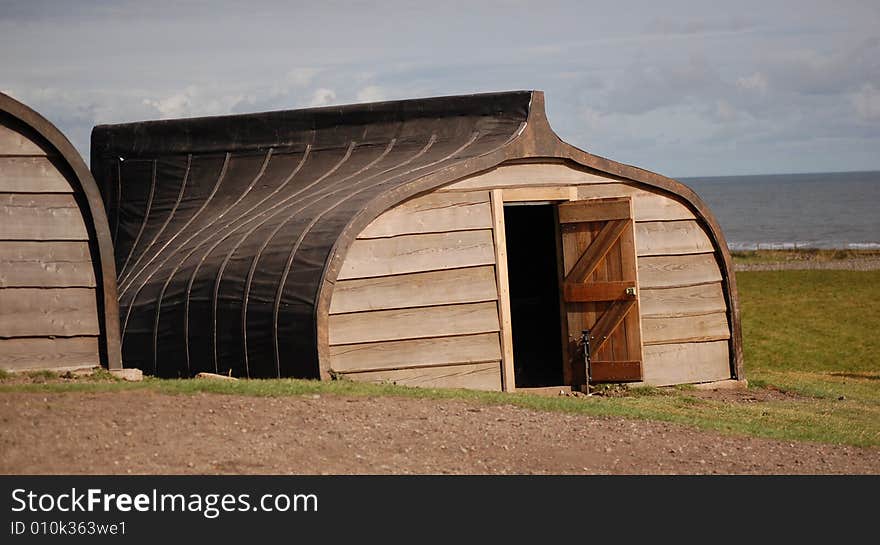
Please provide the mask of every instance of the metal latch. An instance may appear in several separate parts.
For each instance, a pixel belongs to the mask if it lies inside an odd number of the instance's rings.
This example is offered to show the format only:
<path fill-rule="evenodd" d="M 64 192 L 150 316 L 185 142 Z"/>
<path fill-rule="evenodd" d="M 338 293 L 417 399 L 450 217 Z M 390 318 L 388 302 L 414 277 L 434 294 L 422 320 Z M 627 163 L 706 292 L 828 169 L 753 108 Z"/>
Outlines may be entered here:
<path fill-rule="evenodd" d="M 589 393 L 589 385 L 591 381 L 591 349 L 590 342 L 591 334 L 589 329 L 582 330 L 582 335 L 581 339 L 583 348 L 584 360 L 586 368 L 587 382 L 587 393 Z"/>
<path fill-rule="evenodd" d="M 636 294 L 636 288 L 634 287 L 627 287 L 625 290 L 625 294 L 628 296 L 634 297 Z"/>

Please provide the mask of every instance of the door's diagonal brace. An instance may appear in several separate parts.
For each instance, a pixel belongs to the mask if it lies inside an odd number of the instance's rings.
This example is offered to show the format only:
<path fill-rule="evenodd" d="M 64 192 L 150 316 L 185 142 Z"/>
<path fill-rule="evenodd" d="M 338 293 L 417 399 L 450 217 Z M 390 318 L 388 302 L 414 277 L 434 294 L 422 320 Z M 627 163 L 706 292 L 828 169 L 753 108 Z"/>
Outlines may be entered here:
<path fill-rule="evenodd" d="M 628 219 L 622 219 L 609 221 L 604 225 L 596 237 L 591 243 L 587 249 L 581 256 L 565 278 L 565 283 L 582 283 L 595 271 L 601 261 L 609 251 L 613 245 L 620 237 L 630 222 Z"/>
<path fill-rule="evenodd" d="M 630 300 L 615 301 L 610 306 L 602 315 L 591 330 L 591 349 L 595 354 L 600 350 L 614 331 L 621 323 L 627 314 L 633 307 L 635 303 L 635 299 L 628 299 Z"/>

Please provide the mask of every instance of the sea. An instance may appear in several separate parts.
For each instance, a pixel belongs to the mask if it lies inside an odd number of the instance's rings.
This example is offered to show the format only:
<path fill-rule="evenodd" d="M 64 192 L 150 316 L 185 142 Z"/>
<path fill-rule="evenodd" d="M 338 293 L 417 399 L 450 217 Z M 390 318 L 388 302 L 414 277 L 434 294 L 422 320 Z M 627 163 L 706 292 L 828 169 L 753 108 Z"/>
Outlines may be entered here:
<path fill-rule="evenodd" d="M 723 229 L 731 250 L 822 248 L 820 249 L 880 249 L 880 171 L 863 172 L 817 173 L 680 178 L 679 180 L 691 187 L 712 209 Z"/>

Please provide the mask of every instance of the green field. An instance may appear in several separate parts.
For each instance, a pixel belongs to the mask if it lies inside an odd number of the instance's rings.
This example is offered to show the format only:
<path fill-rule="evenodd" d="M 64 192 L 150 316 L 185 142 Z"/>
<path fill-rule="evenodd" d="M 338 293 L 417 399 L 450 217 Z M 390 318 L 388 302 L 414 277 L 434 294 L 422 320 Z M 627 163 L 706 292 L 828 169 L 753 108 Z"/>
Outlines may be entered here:
<path fill-rule="evenodd" d="M 168 380 L 148 379 L 141 383 L 126 383 L 110 379 L 104 373 L 89 379 L 60 381 L 47 374 L 37 375 L 28 384 L 7 376 L 0 381 L 0 391 L 106 391 L 147 388 L 172 394 L 203 392 L 275 396 L 311 394 L 370 395 L 396 395 L 427 398 L 455 398 L 495 404 L 511 404 L 541 410 L 563 411 L 602 416 L 619 416 L 670 421 L 731 433 L 741 433 L 787 440 L 806 440 L 862 446 L 880 446 L 880 311 L 880 271 L 772 271 L 737 273 L 742 311 L 746 374 L 755 393 L 768 388 L 793 394 L 751 403 L 701 397 L 691 388 L 637 388 L 623 395 L 576 398 L 409 388 L 387 385 L 369 385 L 345 381 L 261 380 L 240 381 Z"/>
<path fill-rule="evenodd" d="M 863 445 L 880 445 L 880 305 L 880 271 L 795 271 L 742 272 L 737 274 L 743 321 L 744 351 L 747 375 L 753 387 L 775 387 L 805 396 L 803 401 L 781 403 L 773 408 L 801 413 L 806 425 L 814 427 L 806 436 L 818 440 Z M 787 433 L 794 431 L 783 426 L 778 432 Z"/>

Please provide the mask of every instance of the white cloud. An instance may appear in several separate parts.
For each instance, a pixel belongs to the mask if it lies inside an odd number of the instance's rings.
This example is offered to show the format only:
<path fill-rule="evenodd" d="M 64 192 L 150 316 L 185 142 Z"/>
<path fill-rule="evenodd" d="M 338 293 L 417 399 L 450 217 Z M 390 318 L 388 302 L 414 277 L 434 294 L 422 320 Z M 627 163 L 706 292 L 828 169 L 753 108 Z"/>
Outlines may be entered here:
<path fill-rule="evenodd" d="M 336 99 L 336 93 L 331 89 L 323 88 L 319 88 L 314 91 L 311 99 L 308 103 L 308 107 L 315 107 L 329 105 Z"/>
<path fill-rule="evenodd" d="M 358 102 L 376 102 L 386 100 L 387 96 L 383 88 L 373 85 L 361 89 L 357 94 L 356 98 Z"/>
<path fill-rule="evenodd" d="M 290 70 L 285 76 L 284 80 L 287 86 L 294 88 L 301 88 L 306 87 L 311 84 L 315 77 L 320 72 L 316 68 L 302 67 Z"/>
<path fill-rule="evenodd" d="M 161 119 L 228 114 L 240 103 L 246 99 L 242 94 L 225 95 L 213 94 L 197 86 L 191 85 L 166 97 L 153 99 L 148 98 L 141 101 L 144 105 L 149 106 L 156 110 Z"/>

